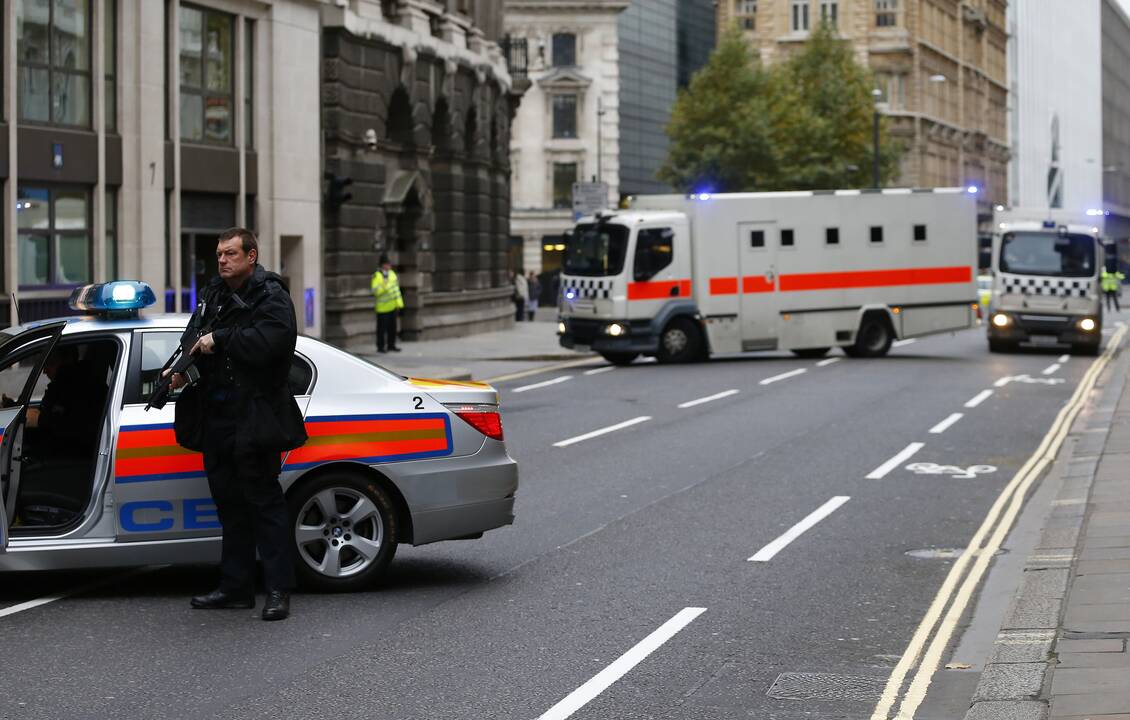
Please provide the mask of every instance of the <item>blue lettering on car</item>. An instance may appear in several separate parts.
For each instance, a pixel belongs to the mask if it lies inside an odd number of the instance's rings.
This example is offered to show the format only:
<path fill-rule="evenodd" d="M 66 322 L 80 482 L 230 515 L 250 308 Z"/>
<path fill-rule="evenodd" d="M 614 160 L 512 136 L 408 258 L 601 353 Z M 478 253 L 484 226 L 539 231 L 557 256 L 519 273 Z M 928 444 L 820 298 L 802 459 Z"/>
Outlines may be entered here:
<path fill-rule="evenodd" d="M 159 532 L 171 530 L 177 525 L 177 517 L 173 502 L 164 500 L 133 501 L 122 504 L 119 511 L 119 520 L 121 528 L 127 532 Z M 198 530 L 219 529 L 221 525 L 214 501 L 211 497 L 183 499 L 180 504 L 180 515 L 181 525 L 184 530 Z M 146 510 L 155 511 L 156 515 L 150 520 L 139 520 L 136 514 Z"/>

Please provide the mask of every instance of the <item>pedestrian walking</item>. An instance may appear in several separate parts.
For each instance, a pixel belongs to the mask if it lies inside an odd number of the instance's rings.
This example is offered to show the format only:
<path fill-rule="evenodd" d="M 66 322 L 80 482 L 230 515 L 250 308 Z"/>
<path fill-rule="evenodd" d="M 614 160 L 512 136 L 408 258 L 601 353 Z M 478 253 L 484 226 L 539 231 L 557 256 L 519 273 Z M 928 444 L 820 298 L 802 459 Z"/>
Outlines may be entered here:
<path fill-rule="evenodd" d="M 515 317 L 516 321 L 521 321 L 524 319 L 525 309 L 530 298 L 528 282 L 521 269 L 511 275 L 514 287 L 513 295 L 515 307 Z"/>
<path fill-rule="evenodd" d="M 1122 285 L 1126 278 L 1124 273 L 1117 269 L 1113 272 L 1103 269 L 1101 276 L 1101 286 L 1105 296 L 1106 302 L 1106 309 L 1109 310 L 1113 306 L 1116 311 L 1120 311 L 1120 297 Z"/>
<path fill-rule="evenodd" d="M 376 339 L 377 351 L 382 354 L 388 351 L 401 352 L 396 343 L 397 333 L 397 316 L 404 304 L 396 272 L 393 270 L 388 256 L 382 254 L 379 258 L 379 268 L 371 277 L 371 290 L 375 300 L 376 324 Z"/>
<path fill-rule="evenodd" d="M 528 293 L 529 298 L 526 305 L 527 316 L 529 321 L 534 321 L 536 312 L 538 308 L 542 289 L 536 274 L 532 271 L 530 271 L 527 279 Z"/>
<path fill-rule="evenodd" d="M 219 275 L 208 284 L 182 338 L 182 345 L 196 339 L 191 349 L 200 378 L 186 387 L 188 379 L 179 373 L 170 378 L 173 389 L 185 387 L 176 404 L 175 429 L 178 443 L 189 449 L 202 451 L 204 467 L 222 528 L 220 583 L 214 591 L 191 598 L 191 607 L 199 609 L 253 608 L 255 604 L 255 557 L 261 558 L 267 596 L 261 615 L 264 620 L 284 620 L 290 613 L 290 592 L 295 584 L 290 516 L 279 481 L 281 454 L 307 441 L 302 416 L 287 383 L 297 338 L 295 310 L 283 278 L 258 264 L 258 240 L 251 231 L 235 227 L 220 234 L 217 245 Z"/>

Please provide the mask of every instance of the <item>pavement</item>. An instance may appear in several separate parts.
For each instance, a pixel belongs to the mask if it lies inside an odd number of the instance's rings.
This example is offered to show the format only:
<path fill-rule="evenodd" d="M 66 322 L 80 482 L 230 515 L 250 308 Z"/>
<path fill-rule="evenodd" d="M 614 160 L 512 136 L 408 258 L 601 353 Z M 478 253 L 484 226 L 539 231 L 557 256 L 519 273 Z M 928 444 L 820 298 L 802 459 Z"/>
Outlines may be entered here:
<path fill-rule="evenodd" d="M 538 309 L 534 322 L 516 322 L 510 329 L 457 338 L 400 343 L 401 353 L 361 354 L 365 359 L 380 366 L 406 376 L 453 380 L 492 380 L 538 369 L 545 366 L 586 360 L 597 357 L 593 354 L 576 352 L 560 346 L 556 330 L 556 308 Z"/>
<path fill-rule="evenodd" d="M 1044 484 L 1054 489 L 1053 500 L 1033 510 L 1044 514 L 1037 546 L 1031 551 L 964 720 L 1130 720 L 1130 524 L 1130 385 L 1130 356 L 1119 352 L 1100 376 L 1086 410 L 1078 416 Z"/>

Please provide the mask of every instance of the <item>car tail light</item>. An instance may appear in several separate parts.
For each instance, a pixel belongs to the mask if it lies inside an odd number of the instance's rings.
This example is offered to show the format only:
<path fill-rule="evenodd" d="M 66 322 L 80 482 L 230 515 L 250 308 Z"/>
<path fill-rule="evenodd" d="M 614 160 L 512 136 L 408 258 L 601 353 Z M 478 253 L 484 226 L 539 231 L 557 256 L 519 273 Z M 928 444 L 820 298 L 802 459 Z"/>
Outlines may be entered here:
<path fill-rule="evenodd" d="M 500 414 L 497 406 L 488 404 L 452 404 L 445 406 L 467 423 L 486 436 L 499 441 L 503 441 L 503 428 Z"/>

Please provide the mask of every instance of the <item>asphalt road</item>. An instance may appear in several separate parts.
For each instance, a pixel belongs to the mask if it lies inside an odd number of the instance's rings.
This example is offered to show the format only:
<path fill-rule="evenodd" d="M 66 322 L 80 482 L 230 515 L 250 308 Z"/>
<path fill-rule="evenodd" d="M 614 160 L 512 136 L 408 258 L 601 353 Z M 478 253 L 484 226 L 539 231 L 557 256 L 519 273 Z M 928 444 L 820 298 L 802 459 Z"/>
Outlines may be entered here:
<path fill-rule="evenodd" d="M 580 367 L 501 384 L 506 441 L 522 472 L 514 525 L 475 540 L 400 549 L 383 586 L 351 595 L 296 595 L 289 621 L 263 624 L 252 611 L 193 612 L 186 598 L 213 585 L 212 568 L 149 568 L 129 573 L 82 572 L 0 577 L 0 611 L 37 598 L 80 592 L 0 619 L 0 718 L 234 718 L 513 719 L 870 718 L 882 686 L 951 567 L 952 557 L 916 557 L 908 551 L 965 547 L 1005 484 L 1031 454 L 1093 360 L 1053 350 L 990 356 L 979 330 L 927 338 L 896 347 L 885 360 L 851 360 L 836 352 L 820 363 L 781 353 L 741 355 L 689 366 Z"/>

